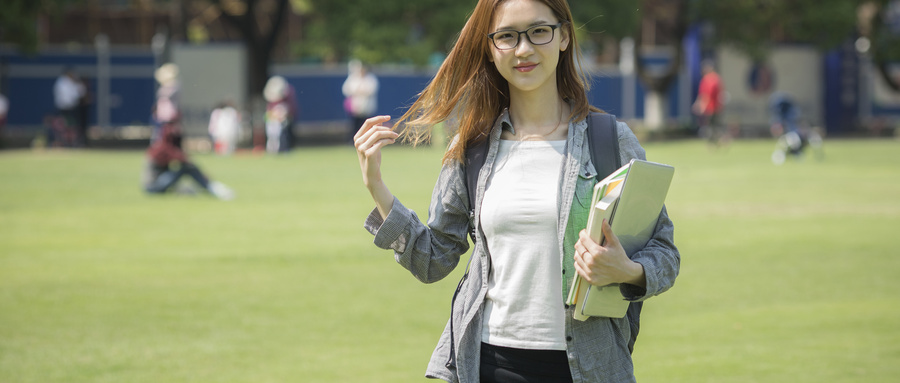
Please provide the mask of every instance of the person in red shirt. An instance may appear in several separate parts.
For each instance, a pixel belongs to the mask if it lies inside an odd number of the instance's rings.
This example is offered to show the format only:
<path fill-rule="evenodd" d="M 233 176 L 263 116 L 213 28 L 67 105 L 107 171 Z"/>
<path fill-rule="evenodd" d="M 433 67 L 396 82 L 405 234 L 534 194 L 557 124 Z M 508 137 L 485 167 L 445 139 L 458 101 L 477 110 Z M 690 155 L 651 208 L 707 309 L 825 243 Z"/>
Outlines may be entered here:
<path fill-rule="evenodd" d="M 709 140 L 711 144 L 718 145 L 722 144 L 725 140 L 724 129 L 720 126 L 719 113 L 723 107 L 722 98 L 722 85 L 721 80 L 718 74 L 715 70 L 714 64 L 710 61 L 704 61 L 702 66 L 703 76 L 700 81 L 697 98 L 692 107 L 693 111 L 698 117 L 698 122 L 701 136 L 706 136 Z"/>
<path fill-rule="evenodd" d="M 181 177 L 186 175 L 192 178 L 198 184 L 213 195 L 222 200 L 229 200 L 234 198 L 234 192 L 222 183 L 210 180 L 196 165 L 189 160 L 187 155 L 181 147 L 182 135 L 178 125 L 171 123 L 162 124 L 160 138 L 152 143 L 148 149 L 148 169 L 144 187 L 145 191 L 152 194 L 159 194 L 167 192 L 179 181 Z"/>

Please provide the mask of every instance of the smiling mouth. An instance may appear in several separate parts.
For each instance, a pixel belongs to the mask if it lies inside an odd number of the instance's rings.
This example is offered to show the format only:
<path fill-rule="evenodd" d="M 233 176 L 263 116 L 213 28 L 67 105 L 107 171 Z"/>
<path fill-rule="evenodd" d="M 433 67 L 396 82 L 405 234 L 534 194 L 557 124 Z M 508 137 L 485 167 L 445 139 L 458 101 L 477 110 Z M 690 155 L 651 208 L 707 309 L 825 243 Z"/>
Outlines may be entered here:
<path fill-rule="evenodd" d="M 537 64 L 532 63 L 528 63 L 526 64 L 518 65 L 514 67 L 517 71 L 522 72 L 529 72 L 536 68 Z"/>

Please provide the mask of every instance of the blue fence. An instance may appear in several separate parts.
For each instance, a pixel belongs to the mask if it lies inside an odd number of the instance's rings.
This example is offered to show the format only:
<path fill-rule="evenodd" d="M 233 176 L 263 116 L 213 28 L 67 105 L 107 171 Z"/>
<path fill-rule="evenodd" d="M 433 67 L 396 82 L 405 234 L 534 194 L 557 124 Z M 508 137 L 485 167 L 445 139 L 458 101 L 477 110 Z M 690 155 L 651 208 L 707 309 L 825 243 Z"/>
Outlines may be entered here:
<path fill-rule="evenodd" d="M 98 58 L 95 52 L 46 51 L 36 56 L 23 56 L 11 50 L 0 50 L 0 90 L 10 101 L 8 124 L 9 129 L 31 129 L 42 126 L 45 117 L 55 112 L 52 93 L 53 84 L 65 67 L 74 67 L 86 81 L 89 89 L 96 95 Z M 149 124 L 156 85 L 152 74 L 157 63 L 150 49 L 119 51 L 114 49 L 110 54 L 109 99 L 109 126 L 114 127 Z M 296 89 L 301 112 L 299 124 L 347 119 L 342 104 L 341 86 L 346 75 L 332 72 L 303 70 L 301 74 L 283 74 Z M 378 98 L 378 113 L 396 116 L 402 113 L 431 79 L 432 74 L 423 72 L 401 73 L 394 71 L 380 71 L 376 68 L 381 86 Z M 611 113 L 623 116 L 624 105 L 630 101 L 635 114 L 627 118 L 643 116 L 643 88 L 638 84 L 631 100 L 622 99 L 625 79 L 615 74 L 596 77 L 589 96 L 593 104 Z M 669 95 L 670 105 L 669 116 L 679 116 L 679 84 L 675 84 Z M 95 104 L 89 112 L 89 124 L 98 124 L 98 112 Z"/>
<path fill-rule="evenodd" d="M 92 50 L 47 49 L 34 56 L 27 56 L 6 48 L 0 48 L 0 92 L 9 99 L 10 107 L 7 120 L 7 131 L 42 129 L 46 117 L 54 113 L 52 90 L 55 80 L 66 67 L 73 67 L 86 79 L 89 89 L 98 95 L 98 53 Z M 114 47 L 109 55 L 109 72 L 108 95 L 102 104 L 95 103 L 89 112 L 89 125 L 98 125 L 98 120 L 105 119 L 105 127 L 113 128 L 134 125 L 149 125 L 156 86 L 152 73 L 158 62 L 149 48 L 130 48 Z M 862 75 L 867 67 L 861 63 L 851 42 L 823 56 L 823 94 L 820 100 L 811 101 L 823 104 L 825 125 L 830 133 L 844 133 L 855 129 L 863 118 L 899 116 L 897 107 L 880 105 L 867 98 Z M 295 87 L 301 114 L 298 121 L 300 125 L 346 120 L 341 89 L 345 74 L 340 71 L 295 66 L 281 66 L 275 72 L 282 75 Z M 588 98 L 592 104 L 624 119 L 635 119 L 644 117 L 644 87 L 632 76 L 622 76 L 615 68 L 596 77 Z M 395 69 L 374 68 L 381 84 L 378 100 L 378 113 L 397 117 L 403 113 L 414 98 L 430 81 L 432 73 L 418 71 L 403 72 Z M 686 68 L 669 89 L 667 118 L 681 122 L 691 121 L 690 104 L 696 94 L 701 52 L 695 37 L 686 41 Z M 664 65 L 667 59 L 665 55 L 651 55 L 644 58 L 647 66 Z M 204 118 L 215 105 L 209 105 L 207 110 L 190 110 L 199 118 Z M 98 115 L 98 106 L 104 107 L 102 116 Z"/>
<path fill-rule="evenodd" d="M 87 87 L 92 96 L 96 98 L 98 56 L 94 53 L 55 51 L 42 52 L 39 56 L 26 56 L 17 54 L 9 50 L 0 50 L 0 71 L 2 75 L 0 91 L 9 99 L 10 105 L 7 122 L 10 129 L 25 129 L 42 126 L 45 117 L 54 113 L 56 109 L 53 102 L 53 86 L 57 78 L 66 67 L 72 67 L 85 79 Z M 109 123 L 113 126 L 121 126 L 147 123 L 154 98 L 155 84 L 153 77 L 155 62 L 153 55 L 149 52 L 122 51 L 112 53 L 110 57 L 110 74 Z M 89 124 L 96 124 L 98 119 L 96 106 L 89 111 Z"/>

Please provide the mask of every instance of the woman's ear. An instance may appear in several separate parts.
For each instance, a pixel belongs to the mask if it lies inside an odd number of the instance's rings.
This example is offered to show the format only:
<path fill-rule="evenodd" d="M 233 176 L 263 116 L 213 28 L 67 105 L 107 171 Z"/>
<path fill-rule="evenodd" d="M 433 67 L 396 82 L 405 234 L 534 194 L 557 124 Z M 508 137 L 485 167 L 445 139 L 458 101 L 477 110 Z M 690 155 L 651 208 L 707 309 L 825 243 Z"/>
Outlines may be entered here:
<path fill-rule="evenodd" d="M 569 25 L 565 22 L 562 27 L 560 29 L 561 33 L 560 34 L 561 38 L 560 43 L 560 51 L 564 51 L 566 50 L 568 46 L 570 41 L 569 34 L 569 29 L 565 26 Z"/>

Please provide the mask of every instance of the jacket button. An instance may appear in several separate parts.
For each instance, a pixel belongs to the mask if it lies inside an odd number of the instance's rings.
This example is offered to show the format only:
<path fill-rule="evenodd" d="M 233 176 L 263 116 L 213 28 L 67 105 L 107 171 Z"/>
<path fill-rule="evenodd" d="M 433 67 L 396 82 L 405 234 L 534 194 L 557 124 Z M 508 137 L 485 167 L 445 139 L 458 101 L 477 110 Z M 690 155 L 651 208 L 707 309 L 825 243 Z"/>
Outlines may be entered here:
<path fill-rule="evenodd" d="M 566 336 L 566 340 L 567 342 L 571 342 L 572 341 L 572 337 L 570 336 Z"/>

